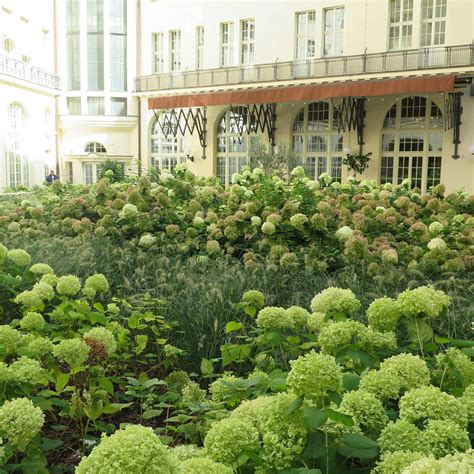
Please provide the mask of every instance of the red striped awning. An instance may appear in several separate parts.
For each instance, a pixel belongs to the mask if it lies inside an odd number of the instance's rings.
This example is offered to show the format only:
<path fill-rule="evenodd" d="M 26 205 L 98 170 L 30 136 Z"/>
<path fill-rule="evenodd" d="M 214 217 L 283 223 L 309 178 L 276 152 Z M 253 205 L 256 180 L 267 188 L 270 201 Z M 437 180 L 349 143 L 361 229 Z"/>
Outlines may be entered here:
<path fill-rule="evenodd" d="M 376 80 L 330 83 L 296 86 L 284 86 L 238 90 L 229 90 L 217 92 L 208 92 L 189 94 L 183 94 L 157 97 L 148 99 L 148 109 L 154 109 L 187 108 L 191 107 L 210 106 L 229 104 L 239 105 L 269 103 L 281 103 L 314 100 L 321 100 L 342 97 L 363 97 L 405 94 L 422 94 L 454 91 L 455 75 L 441 75 L 437 76 L 416 77 L 380 80 Z"/>

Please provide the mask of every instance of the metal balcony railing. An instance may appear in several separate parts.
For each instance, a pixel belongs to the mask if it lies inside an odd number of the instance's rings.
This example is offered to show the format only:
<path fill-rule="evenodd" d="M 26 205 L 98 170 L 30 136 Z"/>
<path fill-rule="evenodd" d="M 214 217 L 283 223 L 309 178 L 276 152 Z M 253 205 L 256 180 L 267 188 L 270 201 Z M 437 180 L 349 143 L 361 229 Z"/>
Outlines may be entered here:
<path fill-rule="evenodd" d="M 331 57 L 299 61 L 278 62 L 248 66 L 240 66 L 157 74 L 137 77 L 135 83 L 135 92 L 141 92 L 185 88 L 282 81 L 301 79 L 337 77 L 365 74 L 388 73 L 396 72 L 458 67 L 474 65 L 474 44 L 465 45 L 418 49 L 336 57 Z"/>
<path fill-rule="evenodd" d="M 27 81 L 50 89 L 59 90 L 60 86 L 60 80 L 59 76 L 36 67 L 24 63 L 15 59 L 6 56 L 0 55 L 0 74 L 4 74 L 9 76 Z"/>

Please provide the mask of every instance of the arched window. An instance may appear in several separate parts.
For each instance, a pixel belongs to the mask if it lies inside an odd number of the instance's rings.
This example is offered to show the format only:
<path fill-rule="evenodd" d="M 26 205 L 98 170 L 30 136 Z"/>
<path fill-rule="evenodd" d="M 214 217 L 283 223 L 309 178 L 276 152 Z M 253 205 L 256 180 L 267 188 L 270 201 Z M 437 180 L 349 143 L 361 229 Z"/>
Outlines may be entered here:
<path fill-rule="evenodd" d="M 257 131 L 248 112 L 248 108 L 241 106 L 234 106 L 229 109 L 223 114 L 218 122 L 217 131 L 217 159 L 216 174 L 220 179 L 223 184 L 230 184 L 231 180 L 233 174 L 238 173 L 247 162 L 249 140 L 248 133 Z"/>
<path fill-rule="evenodd" d="M 7 186 L 14 188 L 20 185 L 28 187 L 30 178 L 30 166 L 28 157 L 24 150 L 25 138 L 27 122 L 27 116 L 23 107 L 19 103 L 15 102 L 8 107 L 7 122 L 7 139 L 5 155 Z"/>
<path fill-rule="evenodd" d="M 151 164 L 160 170 L 173 171 L 177 163 L 186 163 L 186 156 L 184 150 L 184 138 L 178 134 L 175 138 L 174 133 L 178 125 L 175 117 L 167 112 L 162 112 L 159 118 L 160 122 L 164 125 L 162 130 L 157 119 L 154 120 L 151 131 L 151 142 L 150 146 L 151 152 Z"/>
<path fill-rule="evenodd" d="M 101 144 L 97 142 L 89 142 L 85 147 L 85 153 L 91 154 L 106 154 L 107 152 L 105 147 Z"/>
<path fill-rule="evenodd" d="M 410 178 L 412 186 L 417 188 L 424 192 L 432 186 L 441 183 L 441 170 L 443 135 L 443 118 L 441 110 L 432 100 L 419 96 L 414 97 L 407 97 L 395 103 L 386 114 L 383 125 L 380 179 L 381 184 L 387 183 L 399 184 L 405 179 Z"/>
<path fill-rule="evenodd" d="M 293 150 L 300 158 L 306 169 L 307 175 L 313 179 L 317 179 L 322 173 L 329 173 L 335 181 L 341 182 L 342 176 L 342 164 L 343 134 L 339 133 L 335 124 L 335 111 L 331 103 L 322 101 L 307 104 L 300 110 L 295 119 L 292 131 L 292 144 Z"/>

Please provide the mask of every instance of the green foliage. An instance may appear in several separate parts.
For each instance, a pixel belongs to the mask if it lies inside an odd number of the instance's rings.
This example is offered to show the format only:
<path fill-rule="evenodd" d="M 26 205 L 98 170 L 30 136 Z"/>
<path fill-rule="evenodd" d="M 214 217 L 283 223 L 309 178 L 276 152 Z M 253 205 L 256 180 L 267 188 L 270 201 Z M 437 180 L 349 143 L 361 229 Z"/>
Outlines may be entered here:
<path fill-rule="evenodd" d="M 109 179 L 110 182 L 114 183 L 119 182 L 123 182 L 125 178 L 124 168 L 123 164 L 111 159 L 106 159 L 108 160 L 101 161 L 100 175 L 99 176 L 100 179 L 105 178 Z"/>

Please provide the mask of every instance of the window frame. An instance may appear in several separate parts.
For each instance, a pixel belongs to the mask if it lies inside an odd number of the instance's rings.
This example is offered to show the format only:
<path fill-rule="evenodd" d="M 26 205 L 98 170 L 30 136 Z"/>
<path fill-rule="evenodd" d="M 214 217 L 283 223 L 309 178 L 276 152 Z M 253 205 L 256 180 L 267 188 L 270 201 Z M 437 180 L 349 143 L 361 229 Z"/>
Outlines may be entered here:
<path fill-rule="evenodd" d="M 175 29 L 173 30 L 169 30 L 169 68 L 170 72 L 177 72 L 181 71 L 182 67 L 181 54 L 181 45 L 182 38 L 180 29 Z"/>
<path fill-rule="evenodd" d="M 219 26 L 219 63 L 220 67 L 232 67 L 234 64 L 234 21 L 229 21 L 227 22 L 221 22 Z M 224 42 L 224 27 L 229 27 L 227 34 L 227 40 L 228 41 Z M 227 54 L 224 53 L 227 52 Z"/>
<path fill-rule="evenodd" d="M 152 35 L 152 74 L 159 74 L 165 72 L 164 69 L 165 62 L 164 59 L 164 32 L 153 32 Z M 157 48 L 158 44 L 160 47 L 160 49 Z M 161 41 L 157 41 L 159 37 Z M 161 67 L 157 67 L 158 64 Z"/>
<path fill-rule="evenodd" d="M 250 66 L 254 64 L 255 54 L 255 18 L 250 18 L 248 19 L 244 19 L 240 21 L 239 50 L 239 57 L 240 65 L 245 66 Z M 247 37 L 248 38 L 244 39 L 244 32 L 247 31 Z M 247 60 L 244 60 L 244 54 L 248 56 Z M 243 26 L 247 24 L 247 28 L 245 31 Z M 245 46 L 247 50 L 245 54 L 244 52 L 244 46 Z"/>
<path fill-rule="evenodd" d="M 421 48 L 433 48 L 440 47 L 444 46 L 446 42 L 447 24 L 447 18 L 448 0 L 421 0 L 420 34 L 419 43 Z M 432 24 L 432 29 L 430 33 L 430 44 L 424 44 L 424 38 L 423 27 L 428 24 Z M 436 44 L 434 41 L 437 33 L 436 31 L 436 27 L 438 24 L 444 26 L 443 37 L 443 41 Z M 434 15 L 430 18 L 424 18 L 424 14 L 425 6 L 429 1 Z M 438 5 L 437 4 L 439 1 L 444 2 L 444 16 L 437 16 L 436 13 L 438 9 Z M 441 9 L 443 6 L 441 4 Z"/>
<path fill-rule="evenodd" d="M 339 56 L 343 54 L 344 50 L 344 41 L 345 19 L 345 6 L 343 5 L 331 6 L 333 7 L 324 8 L 322 14 L 322 57 L 330 57 Z M 334 29 L 329 32 L 333 38 L 333 51 L 329 53 L 326 53 L 326 38 L 329 34 L 326 29 L 326 17 L 327 13 L 333 11 L 334 13 Z M 336 29 L 336 16 L 338 10 L 343 10 L 342 21 L 342 29 Z M 341 46 L 340 44 L 341 52 L 336 52 L 334 48 L 336 43 L 335 40 L 338 34 L 342 35 Z"/>
<path fill-rule="evenodd" d="M 400 50 L 411 49 L 413 45 L 414 15 L 415 12 L 414 7 L 414 0 L 400 0 L 400 8 L 398 18 L 396 22 L 391 22 L 392 6 L 397 0 L 390 0 L 388 6 L 388 17 L 387 40 L 387 51 L 396 51 Z M 397 47 L 391 47 L 391 28 L 398 28 Z M 405 27 L 411 29 L 409 44 L 405 46 L 402 45 L 403 39 L 403 31 Z M 411 19 L 404 20 L 405 11 L 409 13 L 411 10 Z M 407 4 L 412 7 L 404 8 Z"/>
<path fill-rule="evenodd" d="M 315 59 L 316 57 L 316 23 L 317 19 L 316 10 L 312 9 L 303 11 L 295 12 L 295 27 L 294 44 L 295 51 L 294 56 L 296 61 L 301 61 Z M 308 27 L 304 33 L 299 33 L 299 19 L 300 15 L 309 15 L 314 14 L 314 32 L 308 32 Z M 305 54 L 303 58 L 299 56 L 299 39 L 306 39 L 305 44 Z M 311 36 L 313 37 L 314 45 L 313 47 L 314 53 L 311 57 L 307 54 L 308 50 L 308 45 L 307 40 L 311 40 Z M 305 24 L 308 25 L 308 20 Z"/>
<path fill-rule="evenodd" d="M 205 41 L 205 29 L 203 25 L 197 25 L 196 28 L 196 69 L 199 70 L 204 69 L 204 63 Z"/>
<path fill-rule="evenodd" d="M 433 185 L 440 184 L 443 167 L 443 151 L 444 131 L 442 109 L 433 98 L 418 95 L 416 96 L 404 96 L 392 104 L 385 114 L 381 132 L 380 160 L 378 178 L 380 184 L 390 183 L 394 185 L 399 184 L 407 178 L 412 180 L 412 187 L 418 187 L 423 194 Z M 406 105 L 405 110 L 420 110 L 420 105 L 415 103 L 415 99 L 424 104 L 424 115 L 422 120 L 418 120 L 415 112 L 411 118 L 415 121 L 403 120 L 404 101 Z M 384 162 L 388 158 L 392 158 L 391 180 L 383 176 Z M 440 177 L 430 177 L 430 172 L 437 173 Z M 430 161 L 436 165 L 430 168 Z M 418 181 L 420 186 L 415 185 L 414 180 Z M 429 148 L 435 143 L 435 149 Z M 386 120 L 390 114 L 390 121 Z M 395 109 L 395 115 L 391 112 Z M 410 99 L 413 103 L 409 104 Z M 433 115 L 434 110 L 437 114 Z"/>

